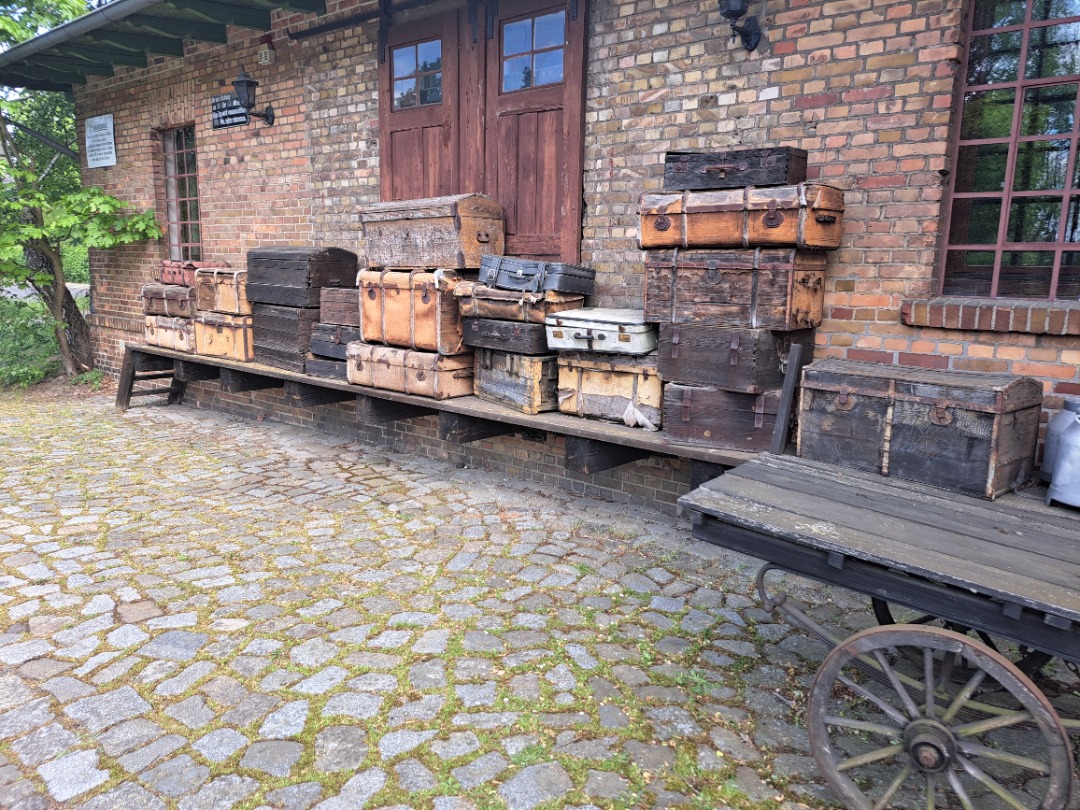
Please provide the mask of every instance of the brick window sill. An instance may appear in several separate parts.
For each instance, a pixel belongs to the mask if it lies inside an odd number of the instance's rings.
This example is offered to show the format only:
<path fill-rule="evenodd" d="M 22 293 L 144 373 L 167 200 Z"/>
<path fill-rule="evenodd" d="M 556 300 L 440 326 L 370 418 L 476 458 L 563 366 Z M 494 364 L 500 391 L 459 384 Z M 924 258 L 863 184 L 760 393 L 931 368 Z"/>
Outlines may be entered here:
<path fill-rule="evenodd" d="M 905 325 L 972 331 L 1006 332 L 1054 335 L 1080 335 L 1080 301 L 1037 301 L 1022 299 L 1007 299 L 952 297 L 937 297 L 929 299 L 908 299 L 901 302 L 901 320 Z"/>

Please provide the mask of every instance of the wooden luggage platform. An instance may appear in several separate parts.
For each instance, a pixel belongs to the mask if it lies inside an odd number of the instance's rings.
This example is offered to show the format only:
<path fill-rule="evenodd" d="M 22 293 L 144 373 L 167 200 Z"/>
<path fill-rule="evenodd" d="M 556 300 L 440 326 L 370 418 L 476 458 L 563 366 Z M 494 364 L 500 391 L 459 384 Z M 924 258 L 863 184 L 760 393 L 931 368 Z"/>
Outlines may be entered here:
<path fill-rule="evenodd" d="M 653 455 L 686 458 L 691 462 L 691 483 L 692 487 L 757 455 L 746 451 L 670 445 L 663 441 L 660 433 L 554 412 L 530 415 L 471 396 L 438 400 L 332 380 L 260 364 L 192 354 L 147 345 L 129 344 L 126 348 L 116 400 L 117 407 L 126 411 L 132 397 L 167 393 L 169 405 L 181 401 L 187 381 L 219 380 L 222 390 L 233 393 L 283 387 L 286 403 L 300 408 L 354 400 L 360 421 L 373 425 L 437 414 L 439 439 L 461 444 L 516 432 L 549 432 L 566 437 L 565 466 L 568 471 L 592 474 Z M 139 382 L 168 380 L 168 385 L 139 386 Z"/>

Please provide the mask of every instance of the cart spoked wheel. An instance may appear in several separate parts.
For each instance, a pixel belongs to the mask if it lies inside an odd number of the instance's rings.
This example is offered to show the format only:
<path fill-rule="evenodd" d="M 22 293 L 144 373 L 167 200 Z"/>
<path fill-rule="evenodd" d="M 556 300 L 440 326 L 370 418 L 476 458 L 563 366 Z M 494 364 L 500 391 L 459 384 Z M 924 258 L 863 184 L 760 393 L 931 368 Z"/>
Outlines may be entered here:
<path fill-rule="evenodd" d="M 923 625 L 941 627 L 966 635 L 973 635 L 993 650 L 1001 654 L 1009 660 L 1028 677 L 1035 677 L 1052 659 L 1051 655 L 1040 650 L 1030 648 L 954 622 L 943 620 L 936 616 L 872 597 L 872 606 L 875 618 L 880 625 L 885 626 L 904 624 Z M 973 674 L 971 669 L 962 664 L 956 663 L 950 677 L 955 680 L 966 680 Z"/>
<path fill-rule="evenodd" d="M 1064 810 L 1069 800 L 1072 771 L 1071 747 L 1060 718 L 1039 689 L 1015 665 L 985 645 L 965 635 L 934 627 L 911 625 L 865 629 L 829 652 L 815 676 L 809 699 L 808 733 L 815 758 L 824 777 L 849 810 L 896 810 L 900 808 L 981 810 L 989 806 L 1028 810 Z M 962 661 L 972 674 L 963 684 L 943 676 L 938 662 L 949 657 Z M 979 685 L 988 678 L 998 682 L 1004 698 L 992 705 L 977 700 Z M 910 663 L 913 656 L 922 662 L 920 667 Z"/>

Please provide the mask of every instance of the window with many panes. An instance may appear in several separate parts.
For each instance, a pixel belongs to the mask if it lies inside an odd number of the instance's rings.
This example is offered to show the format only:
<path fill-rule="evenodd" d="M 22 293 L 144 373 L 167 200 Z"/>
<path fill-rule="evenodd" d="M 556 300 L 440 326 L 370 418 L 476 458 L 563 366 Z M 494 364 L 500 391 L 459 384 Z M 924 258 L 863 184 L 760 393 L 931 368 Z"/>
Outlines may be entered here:
<path fill-rule="evenodd" d="M 442 40 L 435 40 L 394 48 L 392 52 L 393 109 L 397 110 L 437 104 L 442 101 Z"/>
<path fill-rule="evenodd" d="M 502 55 L 502 91 L 507 92 L 540 86 L 558 84 L 563 81 L 566 38 L 566 11 L 557 12 L 506 23 L 503 30 Z"/>
<path fill-rule="evenodd" d="M 202 256 L 195 135 L 194 125 L 167 131 L 163 134 L 165 171 L 167 237 L 170 260 L 200 260 Z"/>
<path fill-rule="evenodd" d="M 1080 297 L 1080 162 L 1076 151 L 1080 134 L 1080 0 L 975 0 L 968 12 L 968 42 L 958 136 L 954 156 L 951 201 L 941 286 L 944 295 L 1074 300 Z"/>

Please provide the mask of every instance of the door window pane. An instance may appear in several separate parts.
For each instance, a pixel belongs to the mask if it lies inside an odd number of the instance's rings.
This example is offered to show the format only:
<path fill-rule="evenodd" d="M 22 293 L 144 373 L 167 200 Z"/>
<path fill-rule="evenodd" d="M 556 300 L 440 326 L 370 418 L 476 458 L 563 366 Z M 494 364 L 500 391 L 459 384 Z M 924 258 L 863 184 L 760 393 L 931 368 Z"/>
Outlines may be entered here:
<path fill-rule="evenodd" d="M 506 24 L 503 28 L 502 92 L 510 92 L 538 86 L 562 83 L 564 76 L 565 32 L 566 12 L 561 11 Z"/>
<path fill-rule="evenodd" d="M 503 40 L 503 56 L 511 56 L 532 51 L 532 19 L 509 23 L 504 27 Z"/>
<path fill-rule="evenodd" d="M 411 46 L 409 47 L 397 48 L 393 49 L 393 75 L 397 77 L 413 76 L 416 71 L 416 48 Z"/>
<path fill-rule="evenodd" d="M 997 242 L 1001 205 L 1001 200 L 996 198 L 988 199 L 958 199 L 953 201 L 949 244 L 993 244 Z"/>
<path fill-rule="evenodd" d="M 422 43 L 394 48 L 392 57 L 393 97 L 393 109 L 397 110 L 439 103 L 442 101 L 441 40 L 431 40 Z"/>
<path fill-rule="evenodd" d="M 530 87 L 532 86 L 532 56 L 523 56 L 503 61 L 503 90 L 507 92 Z"/>
<path fill-rule="evenodd" d="M 973 86 L 1004 83 L 1014 81 L 1019 77 L 1019 61 L 1022 38 L 1021 32 L 985 35 L 972 38 L 968 63 L 967 84 Z"/>
<path fill-rule="evenodd" d="M 955 191 L 962 192 L 1002 191 L 1004 187 L 1009 149 L 1009 144 L 983 144 L 971 146 L 964 146 L 959 149 L 955 170 Z"/>
<path fill-rule="evenodd" d="M 535 85 L 542 85 L 560 83 L 563 79 L 563 50 L 559 49 L 535 54 Z"/>
<path fill-rule="evenodd" d="M 1054 256 L 1053 252 L 1031 251 L 1005 251 L 1003 255 L 999 275 L 998 296 L 1021 298 L 1045 298 L 1049 295 L 1052 278 Z"/>
<path fill-rule="evenodd" d="M 559 12 L 538 17 L 535 21 L 535 34 L 533 46 L 533 50 L 542 50 L 555 47 L 561 47 L 565 45 L 565 11 Z"/>
<path fill-rule="evenodd" d="M 1059 228 L 1062 200 L 1058 197 L 1045 198 L 1044 197 L 1014 199 L 1010 207 L 1006 241 L 1028 243 L 1051 242 L 1056 241 Z"/>
<path fill-rule="evenodd" d="M 395 109 L 399 109 L 417 106 L 416 85 L 416 79 L 408 79 L 394 82 L 394 105 Z"/>
<path fill-rule="evenodd" d="M 441 53 L 441 39 L 428 42 L 417 45 L 417 53 L 418 69 L 420 72 L 440 70 L 442 66 Z"/>
<path fill-rule="evenodd" d="M 1026 136 L 1068 134 L 1073 131 L 1077 91 L 1076 83 L 1028 89 L 1024 95 L 1023 119 L 1020 134 Z"/>
<path fill-rule="evenodd" d="M 1015 92 L 1010 89 L 970 92 L 964 98 L 960 138 L 966 139 L 1008 138 L 1012 129 Z"/>

